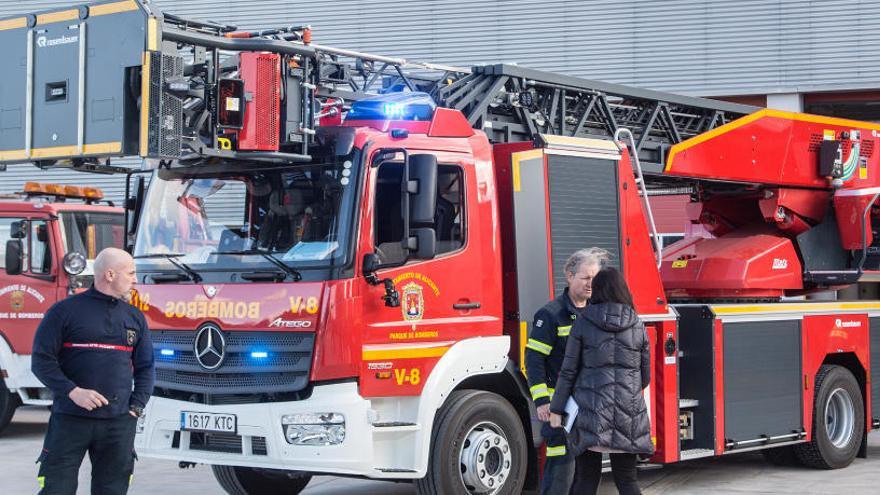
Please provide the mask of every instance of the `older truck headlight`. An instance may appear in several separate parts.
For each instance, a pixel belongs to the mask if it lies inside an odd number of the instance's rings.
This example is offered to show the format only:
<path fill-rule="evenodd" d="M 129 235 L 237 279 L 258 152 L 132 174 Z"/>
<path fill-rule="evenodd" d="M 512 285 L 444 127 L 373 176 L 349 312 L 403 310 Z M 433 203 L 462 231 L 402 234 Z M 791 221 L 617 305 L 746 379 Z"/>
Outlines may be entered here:
<path fill-rule="evenodd" d="M 287 442 L 294 445 L 336 445 L 342 443 L 345 438 L 345 419 L 343 415 L 338 413 L 302 413 L 282 416 L 281 420 Z"/>

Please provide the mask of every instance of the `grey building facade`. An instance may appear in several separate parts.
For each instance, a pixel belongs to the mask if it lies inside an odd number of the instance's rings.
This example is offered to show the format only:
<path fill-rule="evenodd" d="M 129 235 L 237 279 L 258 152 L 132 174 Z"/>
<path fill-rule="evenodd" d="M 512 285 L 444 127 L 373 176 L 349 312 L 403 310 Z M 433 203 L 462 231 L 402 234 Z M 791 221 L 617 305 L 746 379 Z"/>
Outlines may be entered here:
<path fill-rule="evenodd" d="M 880 58 L 875 47 L 880 46 L 880 0 L 860 1 L 824 0 L 715 0 L 699 1 L 677 0 L 491 0 L 487 1 L 439 0 L 390 1 L 386 0 L 302 0 L 295 2 L 280 0 L 154 0 L 151 4 L 161 10 L 187 17 L 231 24 L 246 29 L 312 24 L 315 43 L 411 59 L 464 66 L 488 63 L 510 63 L 582 77 L 689 95 L 715 97 L 757 105 L 880 121 Z M 13 165 L 0 175 L 0 193 L 19 191 L 26 180 L 101 186 L 110 198 L 121 199 L 125 180 L 119 176 L 88 175 L 60 170 L 41 171 L 29 165 Z M 31 0 L 27 2 L 0 0 L 0 17 L 70 6 L 76 3 L 64 0 Z M 135 160 L 122 162 L 136 167 Z"/>

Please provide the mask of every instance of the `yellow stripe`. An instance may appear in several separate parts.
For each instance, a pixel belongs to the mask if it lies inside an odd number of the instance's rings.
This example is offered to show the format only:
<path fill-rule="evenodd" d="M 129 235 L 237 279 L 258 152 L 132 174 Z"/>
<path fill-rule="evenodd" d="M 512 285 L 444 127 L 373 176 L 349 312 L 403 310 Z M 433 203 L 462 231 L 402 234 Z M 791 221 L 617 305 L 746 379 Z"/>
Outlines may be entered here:
<path fill-rule="evenodd" d="M 79 19 L 79 11 L 75 9 L 68 10 L 43 14 L 38 15 L 36 23 L 38 25 Z"/>
<path fill-rule="evenodd" d="M 91 6 L 89 9 L 89 16 L 98 16 L 130 11 L 139 9 L 135 1 L 131 0 L 123 1 L 99 5 Z"/>
<path fill-rule="evenodd" d="M 560 336 L 569 336 L 571 329 L 572 325 L 567 325 L 569 326 L 561 326 L 557 327 L 557 335 Z"/>
<path fill-rule="evenodd" d="M 672 146 L 669 153 L 664 171 L 669 172 L 676 154 L 704 142 L 717 136 L 731 131 L 765 117 L 771 117 L 820 124 L 872 130 L 880 130 L 880 124 L 876 124 L 852 120 L 821 116 L 770 109 L 763 109 L 758 111 Z"/>
<path fill-rule="evenodd" d="M 31 158 L 51 158 L 56 157 L 79 156 L 76 146 L 60 146 L 54 147 L 36 148 L 32 150 Z M 114 153 L 121 153 L 121 142 L 109 142 L 105 143 L 86 144 L 83 148 L 83 155 Z"/>
<path fill-rule="evenodd" d="M 718 315 L 729 314 L 758 313 L 767 312 L 777 313 L 782 312 L 817 311 L 852 310 L 880 310 L 880 304 L 875 301 L 861 303 L 857 302 L 841 303 L 801 303 L 737 306 L 711 306 L 713 312 Z"/>
<path fill-rule="evenodd" d="M 0 21 L 0 30 L 6 30 L 27 27 L 27 18 L 23 17 L 18 18 L 8 19 Z"/>
<path fill-rule="evenodd" d="M 140 112 L 141 110 L 139 153 L 141 157 L 146 157 L 148 153 L 148 135 L 150 87 L 150 52 L 144 52 L 142 68 L 141 93 Z"/>
<path fill-rule="evenodd" d="M 527 329 L 528 325 L 526 321 L 520 321 L 520 334 L 519 338 L 520 350 L 520 369 L 524 376 L 526 375 L 525 354 L 526 345 L 527 337 Z"/>
<path fill-rule="evenodd" d="M 45 487 L 45 477 L 43 476 L 38 476 L 37 478 L 38 484 L 41 489 Z"/>
<path fill-rule="evenodd" d="M 133 480 L 133 475 L 134 474 L 130 475 L 129 480 L 129 484 L 130 486 Z"/>
<path fill-rule="evenodd" d="M 513 186 L 514 192 L 521 192 L 521 177 L 520 162 L 523 160 L 535 159 L 543 156 L 543 149 L 535 149 L 514 153 L 511 156 L 512 164 Z"/>
<path fill-rule="evenodd" d="M 449 350 L 449 346 L 441 346 L 437 347 L 407 348 L 377 349 L 362 349 L 362 359 L 366 361 L 389 359 L 405 359 L 422 358 L 439 357 L 445 354 Z"/>
<path fill-rule="evenodd" d="M 563 444 L 562 446 L 550 447 L 549 445 L 546 449 L 546 457 L 562 456 L 566 454 L 566 448 Z"/>
<path fill-rule="evenodd" d="M 27 158 L 26 150 L 11 150 L 9 151 L 0 151 L 0 161 L 23 160 Z"/>
<path fill-rule="evenodd" d="M 151 51 L 159 51 L 158 44 L 159 35 L 158 32 L 158 20 L 154 17 L 149 17 L 147 25 L 147 49 Z"/>
<path fill-rule="evenodd" d="M 545 355 L 549 355 L 552 351 L 552 347 L 548 345 L 534 339 L 529 339 L 526 347 L 535 351 L 541 353 Z"/>

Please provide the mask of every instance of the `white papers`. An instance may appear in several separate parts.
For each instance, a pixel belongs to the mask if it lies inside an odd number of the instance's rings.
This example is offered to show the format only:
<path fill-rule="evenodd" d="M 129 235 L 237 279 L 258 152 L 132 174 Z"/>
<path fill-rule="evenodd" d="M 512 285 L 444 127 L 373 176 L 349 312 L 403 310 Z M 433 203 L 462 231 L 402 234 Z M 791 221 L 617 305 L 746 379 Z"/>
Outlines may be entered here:
<path fill-rule="evenodd" d="M 570 432 L 574 424 L 574 422 L 579 410 L 579 408 L 573 397 L 569 397 L 566 403 L 565 410 L 566 415 L 566 419 L 564 425 L 566 432 Z"/>

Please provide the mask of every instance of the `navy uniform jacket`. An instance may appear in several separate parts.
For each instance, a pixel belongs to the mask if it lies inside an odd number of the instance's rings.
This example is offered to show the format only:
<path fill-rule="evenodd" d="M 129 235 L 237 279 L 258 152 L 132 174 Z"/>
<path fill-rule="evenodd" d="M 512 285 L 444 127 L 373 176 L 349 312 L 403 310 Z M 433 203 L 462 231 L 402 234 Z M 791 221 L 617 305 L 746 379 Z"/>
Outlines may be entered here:
<path fill-rule="evenodd" d="M 567 339 L 573 323 L 579 312 L 570 299 L 567 287 L 562 293 L 536 312 L 531 331 L 526 346 L 525 357 L 527 377 L 532 398 L 536 406 L 547 404 L 551 401 L 556 382 L 564 359 Z"/>
<path fill-rule="evenodd" d="M 154 381 L 154 358 L 149 332 L 143 314 L 132 305 L 98 291 L 93 287 L 88 290 L 55 303 L 48 311 L 37 329 L 33 346 L 32 371 L 54 393 L 52 412 L 95 418 L 111 418 L 128 413 L 130 406 L 144 407 L 152 392 Z M 68 396 L 69 392 L 76 387 L 95 390 L 109 400 L 109 405 L 89 411 L 76 405 Z"/>

